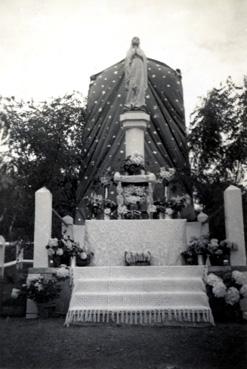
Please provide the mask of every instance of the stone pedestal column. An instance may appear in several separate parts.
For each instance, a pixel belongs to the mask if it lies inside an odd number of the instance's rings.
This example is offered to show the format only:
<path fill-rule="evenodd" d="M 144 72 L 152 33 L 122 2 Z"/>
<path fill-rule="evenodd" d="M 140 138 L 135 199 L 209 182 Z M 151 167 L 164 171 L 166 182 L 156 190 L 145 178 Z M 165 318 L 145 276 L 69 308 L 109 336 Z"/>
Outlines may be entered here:
<path fill-rule="evenodd" d="M 237 251 L 232 251 L 231 256 L 231 265 L 246 265 L 246 259 L 245 242 L 244 235 L 243 216 L 241 190 L 236 187 L 231 185 L 225 190 L 224 195 L 225 218 L 226 238 L 235 243 L 239 246 Z"/>
<path fill-rule="evenodd" d="M 144 112 L 140 111 L 130 111 L 120 115 L 120 121 L 125 131 L 125 137 L 126 149 L 125 153 L 126 157 L 135 153 L 141 154 L 144 158 L 144 136 L 145 130 L 150 119 L 149 115 Z"/>
<path fill-rule="evenodd" d="M 52 193 L 46 188 L 44 187 L 35 192 L 35 214 L 34 237 L 34 267 L 48 267 L 48 258 L 46 246 L 48 242 L 51 237 L 52 219 Z"/>

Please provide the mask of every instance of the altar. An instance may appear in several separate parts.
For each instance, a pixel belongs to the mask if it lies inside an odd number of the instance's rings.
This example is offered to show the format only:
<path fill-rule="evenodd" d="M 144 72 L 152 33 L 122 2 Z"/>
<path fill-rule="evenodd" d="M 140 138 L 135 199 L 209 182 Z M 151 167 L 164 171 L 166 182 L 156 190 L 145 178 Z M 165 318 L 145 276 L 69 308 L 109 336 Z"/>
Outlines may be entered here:
<path fill-rule="evenodd" d="M 113 220 L 109 221 L 97 220 L 87 220 L 85 224 L 85 234 L 84 245 L 94 253 L 94 257 L 92 261 L 92 265 L 99 266 L 121 266 L 125 265 L 124 260 L 124 253 L 127 251 L 137 253 L 151 251 L 151 265 L 159 266 L 162 265 L 181 265 L 181 258 L 180 254 L 186 247 L 186 220 L 182 219 L 161 220 L 141 219 L 133 220 Z"/>

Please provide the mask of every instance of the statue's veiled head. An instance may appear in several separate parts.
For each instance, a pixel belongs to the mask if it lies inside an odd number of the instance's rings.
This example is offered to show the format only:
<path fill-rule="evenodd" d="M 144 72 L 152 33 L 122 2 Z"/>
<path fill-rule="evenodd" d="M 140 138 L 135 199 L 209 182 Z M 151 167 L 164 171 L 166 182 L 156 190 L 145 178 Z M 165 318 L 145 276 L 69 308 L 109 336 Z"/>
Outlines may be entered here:
<path fill-rule="evenodd" d="M 140 41 L 139 37 L 133 37 L 131 43 L 132 47 L 139 47 L 140 43 Z"/>

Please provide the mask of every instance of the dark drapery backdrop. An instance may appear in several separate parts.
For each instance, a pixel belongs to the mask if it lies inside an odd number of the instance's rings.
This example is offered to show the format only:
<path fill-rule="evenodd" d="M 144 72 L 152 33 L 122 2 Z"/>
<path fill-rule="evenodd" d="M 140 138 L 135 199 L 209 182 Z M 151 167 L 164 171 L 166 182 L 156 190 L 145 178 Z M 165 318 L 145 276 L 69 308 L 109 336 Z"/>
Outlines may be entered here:
<path fill-rule="evenodd" d="M 81 180 L 78 192 L 78 205 L 81 206 L 83 197 L 89 193 L 106 170 L 119 171 L 123 160 L 125 158 L 124 133 L 119 121 L 120 115 L 123 111 L 126 94 L 124 75 L 124 59 L 118 63 L 92 77 L 89 89 L 87 108 L 87 121 L 84 138 L 85 144 L 81 174 Z M 150 116 L 150 124 L 145 134 L 145 155 L 146 169 L 156 174 L 159 172 L 160 167 L 165 165 L 176 168 L 178 181 L 185 192 L 191 193 L 191 186 L 189 172 L 188 151 L 187 153 L 183 93 L 180 72 L 172 69 L 165 64 L 152 59 L 148 59 L 148 88 L 146 92 L 146 100 L 147 112 Z"/>

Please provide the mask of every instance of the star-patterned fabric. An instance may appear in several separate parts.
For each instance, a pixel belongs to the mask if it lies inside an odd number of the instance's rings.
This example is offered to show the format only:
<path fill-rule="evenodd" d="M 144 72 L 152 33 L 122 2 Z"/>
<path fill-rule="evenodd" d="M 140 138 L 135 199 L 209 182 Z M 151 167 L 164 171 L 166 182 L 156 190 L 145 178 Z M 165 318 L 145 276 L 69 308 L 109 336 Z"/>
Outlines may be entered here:
<path fill-rule="evenodd" d="M 81 174 L 81 181 L 78 193 L 78 205 L 83 197 L 89 193 L 95 180 L 103 175 L 107 169 L 111 168 L 112 172 L 119 171 L 122 163 L 125 158 L 125 147 L 124 132 L 120 122 L 120 114 L 122 114 L 127 92 L 125 88 L 124 73 L 124 59 L 118 63 L 103 71 L 91 77 L 91 81 L 89 89 L 87 108 L 87 123 L 85 129 L 85 146 L 83 159 L 84 163 Z M 186 192 L 190 193 L 188 153 L 186 143 L 186 135 L 183 96 L 180 72 L 172 69 L 165 64 L 149 58 L 147 62 L 148 72 L 148 88 L 146 92 L 146 111 L 150 116 L 150 124 L 145 133 L 145 157 L 146 169 L 156 174 L 162 166 L 167 165 L 175 168 Z"/>

